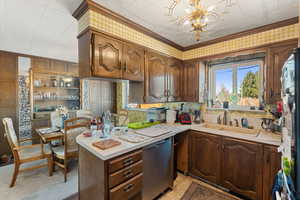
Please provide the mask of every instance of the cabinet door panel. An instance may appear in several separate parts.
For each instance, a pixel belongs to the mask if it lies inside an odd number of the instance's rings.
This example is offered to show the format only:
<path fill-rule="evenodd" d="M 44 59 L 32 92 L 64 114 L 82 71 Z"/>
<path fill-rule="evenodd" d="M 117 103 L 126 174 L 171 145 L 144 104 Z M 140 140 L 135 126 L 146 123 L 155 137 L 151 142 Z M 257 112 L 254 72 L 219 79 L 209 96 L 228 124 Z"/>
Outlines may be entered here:
<path fill-rule="evenodd" d="M 261 199 L 262 177 L 262 146 L 261 144 L 246 142 L 228 138 L 223 138 L 223 144 L 222 167 L 222 174 L 221 172 L 222 180 L 222 186 L 247 197 L 256 200 Z"/>
<path fill-rule="evenodd" d="M 79 75 L 79 71 L 78 64 L 74 63 L 68 63 L 67 66 L 67 73 L 68 75 L 78 77 Z"/>
<path fill-rule="evenodd" d="M 169 59 L 167 67 L 167 80 L 168 86 L 167 84 L 168 90 L 167 88 L 168 101 L 180 101 L 182 100 L 181 87 L 182 83 L 181 79 L 182 73 L 182 62 L 176 59 L 172 58 L 173 59 Z"/>
<path fill-rule="evenodd" d="M 276 174 L 277 174 L 281 167 L 281 153 L 277 152 L 277 147 L 273 146 L 264 146 L 263 165 L 263 200 L 268 200 L 272 199 L 272 188 Z"/>
<path fill-rule="evenodd" d="M 35 57 L 31 59 L 32 65 L 32 70 L 35 72 L 40 72 L 44 73 L 43 72 L 47 73 L 52 72 L 51 69 L 51 64 L 49 59 L 43 58 L 35 58 Z"/>
<path fill-rule="evenodd" d="M 55 60 L 51 60 L 51 70 L 53 73 L 66 74 L 67 72 L 67 62 L 59 61 Z"/>
<path fill-rule="evenodd" d="M 146 77 L 147 81 L 146 82 L 146 97 L 145 99 L 147 103 L 163 102 L 167 101 L 167 94 L 166 87 L 167 89 L 166 76 L 166 58 L 158 54 L 150 52 L 148 52 L 146 60 Z"/>
<path fill-rule="evenodd" d="M 198 66 L 196 62 L 187 62 L 184 67 L 184 71 L 183 75 L 184 77 L 183 84 L 184 88 L 183 90 L 184 96 L 184 100 L 186 101 L 193 102 L 197 102 L 199 98 L 199 71 Z"/>
<path fill-rule="evenodd" d="M 297 43 L 286 43 L 288 44 L 284 44 L 272 47 L 268 50 L 268 56 L 267 75 L 267 79 L 266 98 L 266 102 L 271 104 L 275 103 L 280 100 L 281 100 L 281 82 L 280 80 L 282 72 L 282 68 L 285 62 L 293 52 L 293 49 L 297 47 Z"/>
<path fill-rule="evenodd" d="M 220 183 L 220 168 L 221 164 L 220 143 L 220 137 L 218 136 L 205 134 L 198 132 L 192 132 L 189 141 L 190 148 L 189 151 L 190 159 L 189 157 L 190 162 L 189 167 L 190 168 L 189 172 L 194 175 L 210 181 L 214 183 Z"/>
<path fill-rule="evenodd" d="M 95 76 L 110 78 L 121 78 L 122 72 L 121 65 L 122 47 L 122 43 L 116 40 L 107 38 L 99 35 L 95 35 L 93 51 L 94 55 L 93 62 L 93 72 Z"/>
<path fill-rule="evenodd" d="M 131 80 L 136 81 L 144 81 L 144 49 L 135 45 L 129 44 L 125 44 L 123 50 L 123 64 L 124 68 L 123 73 L 123 79 Z"/>

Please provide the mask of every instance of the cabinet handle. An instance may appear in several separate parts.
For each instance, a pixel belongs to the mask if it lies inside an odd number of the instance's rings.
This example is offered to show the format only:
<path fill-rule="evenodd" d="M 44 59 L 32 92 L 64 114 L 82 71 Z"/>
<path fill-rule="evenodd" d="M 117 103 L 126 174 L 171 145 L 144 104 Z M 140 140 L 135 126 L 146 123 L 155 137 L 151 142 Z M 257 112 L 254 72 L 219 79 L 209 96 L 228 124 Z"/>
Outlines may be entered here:
<path fill-rule="evenodd" d="M 132 176 L 133 174 L 131 170 L 128 171 L 123 174 L 123 177 L 128 178 Z"/>
<path fill-rule="evenodd" d="M 132 191 L 132 189 L 134 185 L 132 184 L 130 184 L 124 187 L 124 192 L 129 192 L 131 189 Z"/>
<path fill-rule="evenodd" d="M 123 70 L 126 71 L 127 71 L 127 61 L 125 60 L 124 66 Z"/>
<path fill-rule="evenodd" d="M 123 161 L 123 165 L 126 166 L 127 166 L 133 163 L 133 161 L 132 157 L 129 158 Z"/>
<path fill-rule="evenodd" d="M 273 89 L 271 89 L 270 93 L 270 97 L 273 97 L 274 95 Z"/>
<path fill-rule="evenodd" d="M 268 155 L 267 158 L 267 160 L 266 161 L 268 165 L 270 161 L 270 155 Z"/>

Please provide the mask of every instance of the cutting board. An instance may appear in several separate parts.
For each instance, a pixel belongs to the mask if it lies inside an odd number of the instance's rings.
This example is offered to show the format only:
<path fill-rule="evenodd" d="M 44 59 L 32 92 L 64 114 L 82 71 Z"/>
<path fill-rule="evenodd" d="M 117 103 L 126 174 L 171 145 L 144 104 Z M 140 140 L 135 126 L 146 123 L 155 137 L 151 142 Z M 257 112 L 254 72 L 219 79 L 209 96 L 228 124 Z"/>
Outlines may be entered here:
<path fill-rule="evenodd" d="M 111 139 L 106 139 L 108 140 L 104 140 L 92 143 L 93 146 L 98 148 L 102 150 L 104 150 L 117 146 L 121 144 L 121 142 Z"/>
<path fill-rule="evenodd" d="M 171 130 L 169 129 L 164 128 L 160 127 L 148 127 L 150 128 L 139 129 L 141 130 L 136 130 L 135 133 L 146 136 L 151 137 L 157 137 L 165 134 L 171 132 Z"/>

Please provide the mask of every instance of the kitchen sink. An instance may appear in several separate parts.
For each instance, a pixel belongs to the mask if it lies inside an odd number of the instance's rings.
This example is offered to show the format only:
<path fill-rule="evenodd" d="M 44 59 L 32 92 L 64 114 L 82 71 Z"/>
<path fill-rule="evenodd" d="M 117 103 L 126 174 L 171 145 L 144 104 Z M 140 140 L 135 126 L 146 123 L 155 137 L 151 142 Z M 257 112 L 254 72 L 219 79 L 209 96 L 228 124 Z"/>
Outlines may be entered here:
<path fill-rule="evenodd" d="M 205 123 L 207 124 L 203 124 L 202 127 L 211 129 L 215 129 L 218 130 L 231 132 L 235 133 L 246 134 L 255 136 L 255 137 L 259 135 L 260 131 L 261 130 L 255 129 L 250 129 L 238 127 L 229 126 L 217 124 L 213 124 Z"/>

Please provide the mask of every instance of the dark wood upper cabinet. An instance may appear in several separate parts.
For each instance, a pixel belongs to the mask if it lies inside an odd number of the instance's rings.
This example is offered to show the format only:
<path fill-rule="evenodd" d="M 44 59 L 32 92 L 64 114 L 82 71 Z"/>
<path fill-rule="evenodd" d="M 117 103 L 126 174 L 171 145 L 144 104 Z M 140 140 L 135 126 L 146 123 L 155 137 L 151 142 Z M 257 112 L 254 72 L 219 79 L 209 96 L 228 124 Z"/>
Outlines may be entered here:
<path fill-rule="evenodd" d="M 144 55 L 144 49 L 136 45 L 130 44 L 124 44 L 123 49 L 123 62 L 122 64 L 124 68 L 123 69 L 123 79 L 125 79 L 135 81 L 144 81 L 144 68 L 145 64 Z"/>
<path fill-rule="evenodd" d="M 165 57 L 159 54 L 152 52 L 147 52 L 146 54 L 146 58 L 145 69 L 146 73 L 145 78 L 146 78 L 145 91 L 146 89 L 145 101 L 148 103 L 162 102 L 166 102 L 167 100 L 167 86 L 166 67 L 167 61 Z"/>
<path fill-rule="evenodd" d="M 184 101 L 193 102 L 197 102 L 199 99 L 199 67 L 197 62 L 185 62 L 185 63 L 183 71 L 183 95 Z"/>
<path fill-rule="evenodd" d="M 51 71 L 55 73 L 64 74 L 66 74 L 68 69 L 68 63 L 66 62 L 54 60 L 52 60 L 50 61 L 51 65 Z"/>
<path fill-rule="evenodd" d="M 67 73 L 68 75 L 77 77 L 79 76 L 79 72 L 78 65 L 77 63 L 68 63 L 67 68 Z"/>
<path fill-rule="evenodd" d="M 272 199 L 272 188 L 276 174 L 277 174 L 281 167 L 281 153 L 277 151 L 277 147 L 276 146 L 266 145 L 265 147 L 264 145 L 263 162 L 263 200 L 268 200 Z"/>
<path fill-rule="evenodd" d="M 96 76 L 110 78 L 121 78 L 122 76 L 122 68 L 121 64 L 122 54 L 122 44 L 120 41 L 112 39 L 113 38 L 107 38 L 103 36 L 95 35 L 93 43 L 93 58 L 92 63 L 93 75 Z"/>
<path fill-rule="evenodd" d="M 221 141 L 221 137 L 214 135 L 191 131 L 189 141 L 189 171 L 192 175 L 200 177 L 214 183 L 218 184 L 220 181 L 220 177 L 221 155 L 220 151 Z"/>
<path fill-rule="evenodd" d="M 253 143 L 224 137 L 222 144 L 222 170 L 221 174 L 222 186 L 247 197 L 254 200 L 260 200 L 262 192 L 262 166 L 263 145 L 257 143 Z"/>
<path fill-rule="evenodd" d="M 293 52 L 293 49 L 297 47 L 297 42 L 286 42 L 270 47 L 267 52 L 267 74 L 266 79 L 267 77 L 266 98 L 266 103 L 273 104 L 281 100 L 281 83 L 280 79 L 282 72 L 282 68 L 285 62 Z"/>
<path fill-rule="evenodd" d="M 179 60 L 174 58 L 170 58 L 169 57 L 166 71 L 167 79 L 167 91 L 168 101 L 181 101 L 182 99 L 182 76 L 182 70 L 183 66 L 182 61 Z"/>
<path fill-rule="evenodd" d="M 39 72 L 43 73 L 43 72 L 47 73 L 51 72 L 51 63 L 50 59 L 34 57 L 34 58 L 31 59 L 32 70 L 35 72 Z"/>

